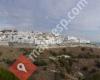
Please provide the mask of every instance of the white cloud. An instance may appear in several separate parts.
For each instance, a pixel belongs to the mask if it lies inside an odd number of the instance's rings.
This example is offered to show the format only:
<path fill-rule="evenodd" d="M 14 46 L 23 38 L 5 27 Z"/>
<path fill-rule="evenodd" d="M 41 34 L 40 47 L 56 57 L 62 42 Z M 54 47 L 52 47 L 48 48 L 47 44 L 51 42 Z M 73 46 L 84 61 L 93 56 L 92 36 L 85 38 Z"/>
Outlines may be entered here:
<path fill-rule="evenodd" d="M 72 27 L 70 28 L 75 30 L 82 31 L 80 30 L 84 31 L 99 31 L 100 29 L 100 17 L 99 19 L 100 15 L 100 4 L 99 6 L 100 1 L 98 0 L 92 1 L 94 0 L 90 1 L 88 0 L 88 4 L 86 8 L 85 8 L 79 13 L 81 14 L 77 16 L 75 20 L 74 19 L 69 27 Z"/>
<path fill-rule="evenodd" d="M 69 10 L 73 7 L 75 6 L 72 6 L 76 4 L 75 3 L 79 0 L 43 0 L 43 2 L 42 0 L 40 4 L 42 8 L 42 9 L 46 10 L 49 16 L 54 17 L 54 18 L 57 17 L 61 17 L 62 15 L 62 17 L 67 14 L 68 10 Z"/>

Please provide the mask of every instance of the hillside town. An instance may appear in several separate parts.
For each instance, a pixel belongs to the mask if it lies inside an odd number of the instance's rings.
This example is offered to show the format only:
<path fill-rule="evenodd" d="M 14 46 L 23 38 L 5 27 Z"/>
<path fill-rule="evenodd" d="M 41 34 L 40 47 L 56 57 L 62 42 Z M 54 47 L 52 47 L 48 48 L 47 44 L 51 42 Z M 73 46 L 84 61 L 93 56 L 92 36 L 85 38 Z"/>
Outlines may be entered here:
<path fill-rule="evenodd" d="M 26 32 L 18 31 L 14 29 L 15 30 L 11 29 L 13 30 L 9 29 L 4 29 L 6 30 L 1 30 L 0 33 L 0 45 L 9 45 L 9 43 L 14 43 L 12 44 L 16 43 L 15 44 L 19 43 L 24 44 L 31 44 L 32 46 L 39 45 L 54 45 L 68 43 L 88 43 L 89 45 L 90 41 L 89 40 L 81 39 L 78 38 L 73 36 L 65 36 L 59 35 L 61 36 L 55 36 L 54 34 L 50 33 L 35 32 Z"/>

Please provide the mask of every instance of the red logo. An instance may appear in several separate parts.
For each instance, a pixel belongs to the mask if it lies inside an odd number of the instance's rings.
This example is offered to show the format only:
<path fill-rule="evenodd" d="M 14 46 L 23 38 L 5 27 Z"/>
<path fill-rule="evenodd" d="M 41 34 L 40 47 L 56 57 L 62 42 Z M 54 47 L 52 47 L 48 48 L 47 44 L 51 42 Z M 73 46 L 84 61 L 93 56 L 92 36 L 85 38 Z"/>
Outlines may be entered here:
<path fill-rule="evenodd" d="M 9 70 L 13 73 L 21 80 L 27 80 L 32 74 L 33 73 L 37 70 L 37 67 L 33 64 L 32 64 L 30 60 L 25 57 L 24 55 L 20 55 L 18 59 L 16 61 L 10 68 Z"/>

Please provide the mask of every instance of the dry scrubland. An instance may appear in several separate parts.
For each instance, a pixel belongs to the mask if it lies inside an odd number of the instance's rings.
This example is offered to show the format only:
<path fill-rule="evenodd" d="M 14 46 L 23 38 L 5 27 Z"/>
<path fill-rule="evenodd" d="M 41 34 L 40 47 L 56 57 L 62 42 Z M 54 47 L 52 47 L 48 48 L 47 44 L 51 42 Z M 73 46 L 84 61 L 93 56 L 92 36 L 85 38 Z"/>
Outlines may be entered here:
<path fill-rule="evenodd" d="M 13 47 L 5 47 L 5 46 L 0 46 L 0 66 L 5 68 L 8 67 L 9 65 L 6 65 L 10 63 L 13 63 L 19 55 L 26 52 L 24 50 L 22 50 L 23 48 L 13 48 Z M 8 63 L 6 64 L 6 63 Z"/>
<path fill-rule="evenodd" d="M 94 62 L 93 61 L 97 59 L 97 61 L 100 57 L 100 49 L 99 48 L 95 48 L 83 47 L 68 47 L 66 48 L 55 48 L 46 50 L 41 54 L 42 55 L 37 58 L 40 59 L 48 59 L 49 56 L 54 56 L 67 55 L 72 56 L 70 57 L 74 60 L 78 60 L 80 61 L 78 62 L 83 64 L 79 66 L 86 65 L 90 66 L 93 64 L 90 64 Z M 7 62 L 8 59 L 8 63 L 11 62 L 13 62 L 20 54 L 25 53 L 25 52 L 26 51 L 21 48 L 16 48 L 8 47 L 4 47 L 0 46 L 0 66 L 7 67 L 5 66 L 9 67 L 3 62 Z"/>
<path fill-rule="evenodd" d="M 44 53 L 43 51 L 39 57 L 38 55 L 38 57 L 34 63 L 35 64 L 39 67 L 38 68 L 37 72 L 33 75 L 32 75 L 30 80 L 32 79 L 37 80 L 39 79 L 40 75 L 46 76 L 47 78 L 47 80 L 67 80 L 71 78 L 78 78 L 78 80 L 93 80 L 93 79 L 89 79 L 87 77 L 93 75 L 99 73 L 100 73 L 100 49 L 98 48 L 82 47 L 67 47 L 65 48 L 53 48 L 44 50 Z M 27 55 L 33 50 L 31 49 L 18 48 L 6 47 L 2 47 L 1 45 L 0 50 L 0 66 L 8 69 L 8 68 L 16 59 L 20 54 L 25 53 L 23 54 Z M 70 59 L 65 59 L 64 57 L 60 58 L 56 61 L 54 61 L 48 58 L 50 57 L 54 57 L 57 58 L 55 57 L 60 56 L 62 55 L 67 55 L 71 57 Z M 59 74 L 55 74 L 52 72 L 49 71 L 51 70 L 55 70 L 55 68 L 58 72 L 59 70 Z M 82 73 L 81 76 L 79 73 Z M 95 79 L 96 80 L 100 80 L 100 79 Z M 83 79 L 83 78 L 87 78 L 87 79 Z M 83 73 L 84 76 L 82 76 Z M 54 76 L 55 75 L 57 76 Z"/>

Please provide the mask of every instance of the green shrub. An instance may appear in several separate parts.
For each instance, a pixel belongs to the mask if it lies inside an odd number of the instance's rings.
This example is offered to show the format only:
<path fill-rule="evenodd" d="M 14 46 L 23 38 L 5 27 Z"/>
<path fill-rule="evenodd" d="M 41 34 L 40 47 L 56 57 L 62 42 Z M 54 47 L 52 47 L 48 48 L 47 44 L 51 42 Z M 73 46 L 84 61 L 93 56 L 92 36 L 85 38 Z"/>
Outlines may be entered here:
<path fill-rule="evenodd" d="M 36 61 L 33 63 L 39 66 L 47 66 L 47 62 L 44 60 L 40 60 L 42 59 Z"/>
<path fill-rule="evenodd" d="M 15 75 L 10 72 L 9 71 L 2 68 L 0 68 L 0 78 L 2 78 L 4 80 L 20 80 L 16 77 L 15 76 Z"/>

